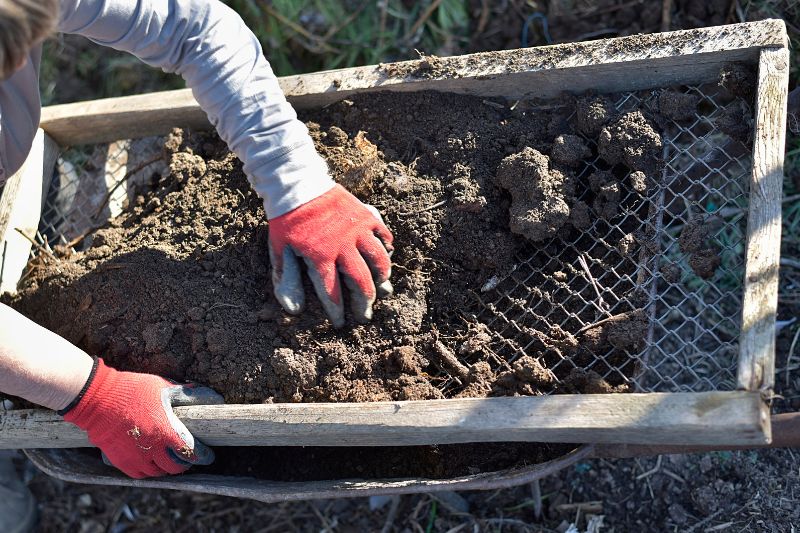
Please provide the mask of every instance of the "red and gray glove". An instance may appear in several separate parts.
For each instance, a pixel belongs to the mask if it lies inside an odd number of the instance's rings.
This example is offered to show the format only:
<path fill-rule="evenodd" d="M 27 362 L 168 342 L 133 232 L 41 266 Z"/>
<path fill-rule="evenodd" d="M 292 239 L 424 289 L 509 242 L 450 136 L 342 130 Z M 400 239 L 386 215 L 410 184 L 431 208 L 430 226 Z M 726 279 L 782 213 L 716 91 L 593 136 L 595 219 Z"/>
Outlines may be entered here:
<path fill-rule="evenodd" d="M 205 465 L 213 463 L 214 455 L 212 450 L 194 438 L 172 410 L 173 406 L 216 404 L 223 403 L 223 398 L 211 389 L 190 384 L 179 385 L 154 375 L 118 371 L 105 365 L 102 359 L 97 359 L 83 391 L 67 408 L 59 412 L 64 418 L 87 432 L 90 442 L 102 450 L 105 460 L 132 478 L 142 478 L 182 473 L 192 465 Z"/>
<path fill-rule="evenodd" d="M 305 302 L 299 259 L 303 259 L 316 293 L 334 327 L 342 327 L 345 322 L 341 282 L 349 288 L 352 311 L 357 322 L 363 323 L 372 319 L 372 306 L 377 296 L 389 296 L 393 290 L 389 279 L 391 272 L 392 233 L 385 226 L 377 210 L 362 203 L 340 185 L 336 185 L 333 189 L 305 204 L 269 221 L 269 247 L 275 297 L 289 314 L 299 314 L 304 310 Z"/>

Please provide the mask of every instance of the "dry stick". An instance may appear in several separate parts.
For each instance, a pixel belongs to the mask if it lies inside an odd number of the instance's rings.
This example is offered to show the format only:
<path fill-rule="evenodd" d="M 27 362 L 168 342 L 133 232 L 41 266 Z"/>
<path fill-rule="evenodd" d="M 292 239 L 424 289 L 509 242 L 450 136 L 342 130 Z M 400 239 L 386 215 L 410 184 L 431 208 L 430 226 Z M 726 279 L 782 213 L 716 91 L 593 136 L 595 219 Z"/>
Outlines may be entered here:
<path fill-rule="evenodd" d="M 401 499 L 401 495 L 396 495 L 392 497 L 392 498 L 389 510 L 386 519 L 380 533 L 389 533 L 394 525 Z"/>
<path fill-rule="evenodd" d="M 276 10 L 274 10 L 268 2 L 261 0 L 260 4 L 266 12 L 291 29 L 328 52 L 338 53 L 339 50 L 327 43 L 319 36 L 313 34 L 301 26 L 287 18 Z"/>
<path fill-rule="evenodd" d="M 441 363 L 446 366 L 456 374 L 461 379 L 466 380 L 469 374 L 469 369 L 461 363 L 453 352 L 440 341 L 436 341 L 434 344 L 435 351 L 439 358 Z"/>
<path fill-rule="evenodd" d="M 360 5 L 353 13 L 344 19 L 341 23 L 336 26 L 332 27 L 321 39 L 326 42 L 340 31 L 358 17 L 361 13 L 371 2 L 371 0 L 366 0 L 360 4 Z"/>
<path fill-rule="evenodd" d="M 488 24 L 490 12 L 489 7 L 489 0 L 481 0 L 481 13 L 475 34 L 477 35 L 482 34 Z"/>
<path fill-rule="evenodd" d="M 404 38 L 405 41 L 410 41 L 417 32 L 425 23 L 435 11 L 439 6 L 442 2 L 442 0 L 433 0 L 426 10 L 422 14 L 409 31 Z"/>
<path fill-rule="evenodd" d="M 386 29 L 387 20 L 388 12 L 388 0 L 379 0 L 378 4 L 380 11 L 379 26 L 378 43 L 377 50 L 382 52 L 384 44 L 384 36 Z"/>
<path fill-rule="evenodd" d="M 591 283 L 598 297 L 599 305 L 600 310 L 608 314 L 607 304 L 604 300 L 600 289 L 601 287 L 591 272 L 584 254 L 583 254 L 578 257 L 579 262 L 587 275 L 588 279 Z"/>
<path fill-rule="evenodd" d="M 421 213 L 441 207 L 446 204 L 447 200 L 444 200 L 416 211 L 406 212 L 399 212 L 397 216 L 408 216 Z"/>
<path fill-rule="evenodd" d="M 791 344 L 788 356 L 786 363 L 785 372 L 785 381 L 787 388 L 790 383 L 790 368 L 792 360 L 794 356 L 795 349 L 800 335 L 800 327 L 798 327 Z"/>
<path fill-rule="evenodd" d="M 55 261 L 58 261 L 54 254 L 38 243 L 31 237 L 25 233 L 22 229 L 18 228 L 13 228 L 26 239 L 35 247 L 42 253 L 48 256 Z"/>
<path fill-rule="evenodd" d="M 672 0 L 662 0 L 662 9 L 661 28 L 661 32 L 668 32 L 670 28 L 671 24 L 671 20 Z"/>

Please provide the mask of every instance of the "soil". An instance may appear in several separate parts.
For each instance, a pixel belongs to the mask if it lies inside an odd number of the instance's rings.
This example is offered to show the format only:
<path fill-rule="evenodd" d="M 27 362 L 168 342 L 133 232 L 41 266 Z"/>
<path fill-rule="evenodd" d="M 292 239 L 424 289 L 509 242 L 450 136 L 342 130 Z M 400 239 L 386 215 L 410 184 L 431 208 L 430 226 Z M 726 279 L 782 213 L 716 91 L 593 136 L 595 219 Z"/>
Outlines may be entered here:
<path fill-rule="evenodd" d="M 695 217 L 686 224 L 678 240 L 679 250 L 688 256 L 688 264 L 697 276 L 706 279 L 713 277 L 722 262 L 719 253 L 719 246 L 711 240 L 715 227 L 719 221 L 712 217 Z"/>
<path fill-rule="evenodd" d="M 657 103 L 660 114 L 665 117 L 679 122 L 694 119 L 697 112 L 697 107 L 700 100 L 698 95 L 666 90 L 660 92 L 657 99 Z"/>
<path fill-rule="evenodd" d="M 448 531 L 454 528 L 469 531 L 564 531 L 574 521 L 579 531 L 586 529 L 587 515 L 574 507 L 594 502 L 604 518 L 602 531 L 788 531 L 800 521 L 800 509 L 795 502 L 800 483 L 797 454 L 789 450 L 762 450 L 620 460 L 592 459 L 541 481 L 540 493 L 544 495 L 541 515 L 535 512 L 537 502 L 528 485 L 500 491 L 461 493 L 469 511 L 457 510 L 426 494 L 400 497 L 396 513 L 388 503 L 382 506 L 364 498 L 265 505 L 257 502 L 183 492 L 80 485 L 57 481 L 28 466 L 28 480 L 38 500 L 43 531 L 185 531 L 188 525 L 199 531 L 241 530 L 290 531 L 425 531 Z M 552 1 L 548 13 L 550 32 L 555 41 L 563 41 L 659 30 L 662 1 L 622 2 L 615 0 L 581 0 L 558 10 L 559 3 Z M 531 8 L 522 0 L 494 3 L 472 0 L 470 51 L 520 47 L 521 27 Z M 738 22 L 735 3 L 680 0 L 673 2 L 672 29 Z M 61 66 L 57 95 L 67 101 L 95 94 L 97 83 L 76 84 L 72 69 Z M 776 379 L 776 391 L 787 398 L 782 408 L 800 409 L 800 378 L 794 370 Z M 783 328 L 778 340 L 778 367 L 783 367 L 797 326 Z M 782 1 L 763 8 L 784 10 L 791 29 L 800 26 L 800 21 L 789 16 L 796 8 L 794 2 Z M 782 294 L 779 319 L 786 320 L 799 315 L 800 308 L 787 304 Z M 546 44 L 539 31 L 533 27 L 529 44 Z M 759 15 L 757 6 L 747 10 L 747 16 L 775 16 L 771 10 Z M 106 49 L 101 60 L 114 62 L 113 52 Z M 789 296 L 795 292 L 796 285 L 784 280 Z M 671 263 L 668 269 L 680 275 L 680 266 Z"/>
<path fill-rule="evenodd" d="M 169 170 L 122 215 L 87 239 L 87 248 L 35 272 L 12 304 L 28 316 L 117 368 L 200 382 L 216 389 L 230 403 L 293 402 L 355 402 L 571 392 L 619 392 L 629 390 L 624 381 L 604 382 L 594 353 L 606 356 L 603 362 L 632 373 L 635 365 L 629 354 L 639 348 L 638 318 L 626 315 L 575 337 L 557 328 L 530 329 L 533 340 L 527 356 L 510 363 L 496 357 L 498 339 L 475 318 L 483 307 L 470 294 L 491 278 L 512 270 L 516 252 L 533 240 L 548 263 L 547 241 L 557 236 L 568 242 L 582 237 L 596 217 L 611 221 L 619 212 L 622 196 L 641 188 L 640 177 L 627 182 L 608 170 L 579 180 L 574 169 L 593 152 L 565 120 L 577 102 L 570 96 L 556 106 L 513 113 L 504 106 L 486 105 L 482 99 L 439 93 L 396 94 L 380 93 L 347 100 L 305 115 L 311 135 L 336 179 L 364 201 L 378 206 L 396 238 L 394 296 L 377 302 L 373 323 L 332 329 L 314 299 L 301 317 L 286 316 L 272 299 L 267 248 L 268 228 L 259 198 L 251 191 L 238 161 L 215 136 L 175 130 L 163 143 Z M 632 112 L 611 125 L 611 137 L 624 144 L 619 163 L 653 172 L 660 162 L 649 153 L 661 140 L 641 113 Z M 218 465 L 244 467 L 260 456 L 287 468 L 281 474 L 267 468 L 266 475 L 299 480 L 309 471 L 295 467 L 307 460 L 285 461 L 292 450 L 250 450 L 250 455 L 221 452 Z M 399 475 L 382 450 L 372 449 L 353 460 L 339 461 L 334 476 L 352 477 L 365 467 L 374 478 Z M 447 457 L 440 447 L 426 447 L 410 453 L 428 476 L 468 474 L 463 460 Z M 543 460 L 564 451 L 535 445 L 512 445 L 505 466 L 533 457 Z M 497 468 L 492 446 L 471 445 L 460 448 L 472 467 Z M 575 198 L 576 184 L 591 191 L 588 204 Z M 619 321 L 631 322 L 632 336 L 619 329 Z M 572 358 L 582 369 L 552 363 Z M 564 269 L 550 261 L 551 274 Z"/>

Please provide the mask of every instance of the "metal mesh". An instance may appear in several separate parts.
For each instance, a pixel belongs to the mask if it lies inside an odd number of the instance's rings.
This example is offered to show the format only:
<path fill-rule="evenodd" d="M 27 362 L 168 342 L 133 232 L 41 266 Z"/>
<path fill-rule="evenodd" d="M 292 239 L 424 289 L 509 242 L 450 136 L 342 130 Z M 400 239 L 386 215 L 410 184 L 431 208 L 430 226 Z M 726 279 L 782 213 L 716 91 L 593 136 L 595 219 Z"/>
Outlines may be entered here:
<path fill-rule="evenodd" d="M 613 385 L 627 385 L 635 391 L 692 392 L 735 389 L 742 294 L 748 185 L 751 165 L 749 148 L 719 131 L 715 123 L 722 115 L 726 99 L 715 86 L 685 87 L 684 91 L 701 97 L 697 113 L 692 121 L 668 121 L 662 131 L 665 167 L 657 187 L 652 187 L 644 198 L 628 188 L 620 203 L 620 214 L 608 221 L 598 219 L 575 241 L 560 237 L 522 252 L 513 271 L 489 281 L 476 296 L 479 306 L 471 319 L 484 325 L 491 334 L 495 371 L 507 370 L 518 357 L 532 354 L 562 382 L 575 369 L 593 370 Z M 614 348 L 592 353 L 588 360 L 585 351 L 567 357 L 559 347 L 566 333 L 580 337 L 593 324 L 609 323 L 608 318 L 634 312 L 644 313 L 648 327 L 641 352 L 621 354 Z M 721 262 L 710 279 L 700 278 L 689 265 L 693 254 L 683 253 L 678 242 L 683 229 L 690 223 L 709 228 L 706 245 Z M 624 94 L 615 103 L 619 111 L 650 107 L 655 94 L 650 92 Z M 581 184 L 594 172 L 609 167 L 597 157 L 576 173 Z M 588 201 L 591 192 L 583 189 L 577 199 Z M 626 255 L 624 247 L 633 242 L 636 252 Z M 593 147 L 594 139 L 584 139 Z"/>
<path fill-rule="evenodd" d="M 638 391 L 689 391 L 730 390 L 735 389 L 741 307 L 748 183 L 751 165 L 749 148 L 720 132 L 715 124 L 729 100 L 714 85 L 682 89 L 701 98 L 693 121 L 667 122 L 662 130 L 665 168 L 645 197 L 625 188 L 618 215 L 608 221 L 598 219 L 574 242 L 559 237 L 543 245 L 531 246 L 521 254 L 513 270 L 491 278 L 475 296 L 475 306 L 467 321 L 489 333 L 490 363 L 495 371 L 507 370 L 518 357 L 533 354 L 561 381 L 575 368 L 592 369 L 614 385 L 626 384 Z M 128 202 L 136 201 L 137 185 L 151 180 L 164 169 L 158 157 L 160 140 L 152 138 L 135 141 L 122 141 L 64 154 L 45 206 L 38 237 L 47 243 L 71 244 L 121 211 Z M 648 326 L 642 349 L 639 353 L 595 352 L 587 359 L 585 351 L 568 357 L 552 347 L 610 317 L 629 312 L 644 312 Z M 677 242 L 684 227 L 700 217 L 711 230 L 710 239 L 721 263 L 710 280 L 697 277 Z M 654 92 L 624 93 L 614 104 L 621 111 L 651 106 Z M 609 168 L 597 157 L 577 171 L 578 182 L 583 184 L 591 173 Z M 634 241 L 634 253 L 625 253 L 620 243 Z M 592 193 L 584 189 L 577 198 L 588 201 Z M 441 387 L 446 390 L 454 381 L 445 378 Z"/>

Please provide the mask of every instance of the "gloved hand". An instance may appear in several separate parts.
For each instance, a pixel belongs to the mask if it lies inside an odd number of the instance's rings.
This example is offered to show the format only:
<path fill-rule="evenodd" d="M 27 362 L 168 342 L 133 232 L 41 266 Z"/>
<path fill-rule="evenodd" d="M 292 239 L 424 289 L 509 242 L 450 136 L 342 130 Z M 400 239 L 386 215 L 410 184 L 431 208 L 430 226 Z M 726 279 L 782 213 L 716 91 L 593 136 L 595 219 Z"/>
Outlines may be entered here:
<path fill-rule="evenodd" d="M 215 404 L 223 403 L 223 398 L 211 389 L 190 384 L 179 385 L 154 375 L 118 371 L 105 365 L 102 359 L 98 359 L 83 391 L 70 406 L 60 412 L 66 421 L 71 422 L 87 432 L 90 442 L 101 449 L 106 460 L 132 478 L 142 478 L 182 473 L 192 465 L 207 465 L 213 463 L 214 455 L 211 449 L 195 439 L 173 412 L 172 406 Z"/>
<path fill-rule="evenodd" d="M 390 257 L 393 237 L 374 208 L 363 204 L 340 185 L 336 185 L 332 190 L 289 212 L 269 221 L 269 247 L 275 296 L 284 309 L 290 314 L 299 314 L 304 309 L 305 301 L 298 258 L 304 259 L 315 291 L 334 327 L 341 327 L 345 324 L 341 284 L 342 280 L 349 290 L 353 315 L 357 321 L 362 323 L 372 319 L 372 306 L 377 296 L 391 295 L 393 289 L 389 280 L 391 269 Z"/>

